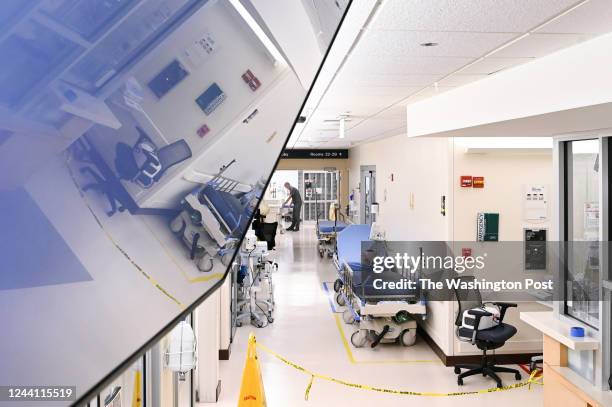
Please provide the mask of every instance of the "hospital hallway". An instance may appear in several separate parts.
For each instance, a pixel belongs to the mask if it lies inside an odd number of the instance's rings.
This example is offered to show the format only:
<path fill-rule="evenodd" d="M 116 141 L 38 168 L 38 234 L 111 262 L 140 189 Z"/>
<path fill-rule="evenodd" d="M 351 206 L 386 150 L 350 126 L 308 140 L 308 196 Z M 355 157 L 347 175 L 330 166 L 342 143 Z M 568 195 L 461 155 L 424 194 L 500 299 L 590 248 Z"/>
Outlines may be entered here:
<path fill-rule="evenodd" d="M 279 264 L 279 270 L 274 275 L 276 307 L 273 324 L 260 329 L 247 325 L 237 329 L 232 346 L 230 360 L 220 362 L 221 383 L 220 406 L 235 406 L 238 398 L 249 333 L 253 332 L 260 343 L 291 361 L 317 373 L 349 382 L 388 389 L 422 392 L 444 393 L 473 391 L 495 387 L 494 381 L 477 375 L 465 381 L 465 386 L 458 386 L 452 367 L 446 367 L 420 336 L 414 346 L 404 347 L 398 344 L 382 344 L 373 350 L 368 346 L 356 350 L 350 343 L 350 336 L 354 328 L 343 322 L 341 313 L 334 313 L 336 305 L 326 288 L 333 292 L 332 284 L 336 277 L 335 266 L 330 258 L 319 259 L 314 225 L 304 225 L 298 233 L 285 232 L 276 236 L 276 249 L 272 254 Z M 395 395 L 351 388 L 317 379 L 313 382 L 308 401 L 304 400 L 304 394 L 310 379 L 306 374 L 291 367 L 259 349 L 258 354 L 268 406 L 336 406 L 345 405 L 364 406 L 368 405 L 387 406 L 408 405 L 450 406 L 455 405 L 510 407 L 519 405 L 526 406 L 542 405 L 542 387 L 537 385 L 475 396 L 434 397 Z M 516 383 L 511 375 L 502 375 L 505 384 Z"/>

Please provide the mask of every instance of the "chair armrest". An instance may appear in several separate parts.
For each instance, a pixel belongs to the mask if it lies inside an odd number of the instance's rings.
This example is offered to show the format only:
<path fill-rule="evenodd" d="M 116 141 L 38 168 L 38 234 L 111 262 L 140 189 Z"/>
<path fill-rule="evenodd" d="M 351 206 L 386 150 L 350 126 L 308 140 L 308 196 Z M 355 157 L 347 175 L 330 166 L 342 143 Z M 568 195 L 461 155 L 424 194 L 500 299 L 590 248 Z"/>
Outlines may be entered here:
<path fill-rule="evenodd" d="M 467 311 L 469 315 L 475 316 L 474 317 L 474 328 L 473 330 L 471 343 L 474 344 L 476 343 L 476 338 L 480 321 L 482 317 L 489 317 L 493 315 L 493 314 L 487 311 L 483 310 L 480 310 L 472 309 Z"/>
<path fill-rule="evenodd" d="M 499 302 L 492 303 L 500 308 L 500 312 L 499 323 L 503 322 L 507 309 L 517 307 L 517 303 Z"/>

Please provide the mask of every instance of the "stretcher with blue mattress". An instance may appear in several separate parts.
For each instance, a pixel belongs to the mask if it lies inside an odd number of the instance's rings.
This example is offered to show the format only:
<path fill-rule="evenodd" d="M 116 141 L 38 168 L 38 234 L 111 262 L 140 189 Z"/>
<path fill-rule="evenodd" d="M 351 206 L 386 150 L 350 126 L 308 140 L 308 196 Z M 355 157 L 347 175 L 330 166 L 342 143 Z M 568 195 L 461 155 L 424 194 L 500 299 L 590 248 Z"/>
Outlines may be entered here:
<path fill-rule="evenodd" d="M 319 220 L 317 215 L 317 222 L 316 229 L 318 244 L 318 251 L 321 258 L 326 256 L 330 258 L 334 257 L 336 251 L 337 235 L 348 226 L 348 223 L 338 220 L 339 212 L 335 206 L 331 209 L 333 209 L 334 220 Z"/>
<path fill-rule="evenodd" d="M 412 288 L 380 288 L 380 281 L 397 283 L 403 280 L 418 280 L 418 275 L 411 274 L 406 275 L 394 270 L 386 270 L 381 273 L 373 273 L 370 265 L 363 262 L 365 256 L 383 256 L 387 253 L 378 253 L 385 245 L 370 239 L 371 229 L 370 225 L 350 225 L 337 235 L 337 262 L 339 278 L 334 282 L 334 289 L 337 293 L 335 298 L 338 305 L 347 307 L 343 313 L 344 322 L 351 324 L 357 322 L 360 326 L 350 339 L 355 347 L 364 346 L 369 337 L 374 347 L 381 342 L 399 342 L 406 346 L 414 343 L 416 332 L 416 323 L 411 316 L 417 315 L 424 318 L 426 314 L 426 304 L 420 297 L 420 290 Z"/>
<path fill-rule="evenodd" d="M 247 228 L 259 198 L 262 194 L 264 184 L 260 182 L 253 186 L 249 192 L 242 192 L 237 189 L 238 185 L 246 186 L 237 181 L 222 177 L 220 173 L 208 182 L 193 189 L 182 201 L 182 209 L 178 216 L 170 222 L 170 228 L 190 249 L 189 257 L 195 261 L 200 271 L 210 271 L 213 266 L 213 260 L 214 256 L 221 256 L 222 264 L 227 265 L 241 235 Z"/>

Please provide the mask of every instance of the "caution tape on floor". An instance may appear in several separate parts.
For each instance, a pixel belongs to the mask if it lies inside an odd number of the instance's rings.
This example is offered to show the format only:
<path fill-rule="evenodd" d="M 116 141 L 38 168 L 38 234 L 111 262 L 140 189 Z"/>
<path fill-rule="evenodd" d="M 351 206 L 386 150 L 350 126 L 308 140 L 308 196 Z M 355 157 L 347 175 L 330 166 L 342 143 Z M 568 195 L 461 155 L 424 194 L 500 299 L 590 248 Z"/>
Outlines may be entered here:
<path fill-rule="evenodd" d="M 400 390 L 383 388 L 348 382 L 343 380 L 328 376 L 315 373 L 300 365 L 287 359 L 259 342 L 256 342 L 256 346 L 263 351 L 271 355 L 285 364 L 310 376 L 309 382 L 305 391 L 305 400 L 308 400 L 309 396 L 311 390 L 315 379 L 325 380 L 348 387 L 364 390 L 390 394 L 417 396 L 438 397 L 447 397 L 475 395 L 511 390 L 524 387 L 531 389 L 531 385 L 543 385 L 542 377 L 537 377 L 538 370 L 533 371 L 528 379 L 514 384 L 505 386 L 471 391 L 442 393 L 432 392 L 421 392 L 405 390 Z"/>
<path fill-rule="evenodd" d="M 73 171 L 70 165 L 70 156 L 68 156 L 65 164 L 72 181 L 76 187 L 80 197 L 95 221 L 110 242 L 125 258 L 130 264 L 146 278 L 149 282 L 169 299 L 173 302 L 178 305 L 180 309 L 184 309 L 186 307 L 182 303 L 167 290 L 163 287 L 134 260 L 130 256 L 116 241 L 111 234 L 107 231 L 102 222 L 89 203 L 79 184 Z"/>

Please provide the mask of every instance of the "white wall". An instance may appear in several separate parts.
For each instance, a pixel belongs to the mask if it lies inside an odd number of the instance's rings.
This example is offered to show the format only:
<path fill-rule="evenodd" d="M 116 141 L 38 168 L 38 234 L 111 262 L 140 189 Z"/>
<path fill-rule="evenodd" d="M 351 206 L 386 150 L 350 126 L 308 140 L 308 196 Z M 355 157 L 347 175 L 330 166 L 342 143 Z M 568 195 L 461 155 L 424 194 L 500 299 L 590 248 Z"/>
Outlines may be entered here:
<path fill-rule="evenodd" d="M 553 198 L 551 189 L 553 181 L 552 150 L 542 154 L 522 154 L 499 152 L 480 154 L 466 154 L 460 145 L 456 145 L 454 151 L 452 187 L 453 194 L 450 215 L 452 219 L 453 241 L 476 241 L 476 213 L 481 212 L 499 213 L 499 241 L 523 241 L 523 228 L 529 227 L 538 228 L 550 228 L 552 202 L 548 201 L 548 219 L 544 221 L 524 221 L 523 204 L 523 188 L 527 185 L 546 185 L 549 200 Z M 485 189 L 461 188 L 460 183 L 460 175 L 485 176 Z"/>
<path fill-rule="evenodd" d="M 440 138 L 427 138 L 411 139 L 401 135 L 353 147 L 350 151 L 349 190 L 358 190 L 361 165 L 375 165 L 377 173 L 376 178 L 376 197 L 379 204 L 379 215 L 377 220 L 386 231 L 388 240 L 439 240 L 444 241 L 448 239 L 448 219 L 440 214 L 440 203 L 442 195 L 448 195 L 448 156 L 450 146 L 448 140 Z M 414 205 L 410 206 L 412 194 Z"/>
<path fill-rule="evenodd" d="M 483 211 L 500 213 L 500 240 L 522 241 L 524 226 L 549 227 L 548 222 L 538 223 L 529 223 L 523 220 L 522 187 L 527 184 L 546 185 L 551 186 L 553 182 L 552 152 L 534 154 L 528 153 L 511 153 L 493 150 L 484 154 L 467 154 L 464 145 L 456 144 L 453 139 L 424 137 L 412 138 L 401 135 L 364 144 L 351 149 L 349 153 L 350 161 L 349 181 L 351 190 L 359 187 L 360 165 L 375 165 L 377 170 L 377 199 L 380 204 L 379 222 L 386 231 L 388 240 L 413 240 L 474 241 L 476 237 L 476 213 Z M 454 321 L 457 311 L 455 301 L 428 303 L 428 317 L 421 325 L 447 355 L 478 354 L 479 350 L 468 344 L 460 343 L 455 337 Z M 519 308 L 508 312 L 508 322 L 516 326 L 519 332 L 500 353 L 535 352 L 541 350 L 541 334 L 520 321 L 519 311 L 546 310 L 545 306 L 532 302 L 518 304 Z M 485 189 L 461 189 L 459 182 L 460 175 L 485 176 Z M 442 216 L 440 212 L 440 199 L 443 194 L 447 197 L 447 216 Z M 553 204 L 553 193 L 549 190 L 549 222 Z"/>
<path fill-rule="evenodd" d="M 236 163 L 226 171 L 224 175 L 242 182 L 252 184 L 262 177 L 270 174 L 296 116 L 303 99 L 305 92 L 293 72 L 287 71 L 275 86 L 262 98 L 256 101 L 238 117 L 245 117 L 256 108 L 259 112 L 250 122 L 244 123 L 240 120 L 235 121 L 217 141 L 173 177 L 162 178 L 158 187 L 141 202 L 141 206 L 156 207 L 175 207 L 181 198 L 194 187 L 193 183 L 186 181 L 184 177 L 199 173 L 206 174 L 216 174 L 222 165 L 236 158 Z"/>
<path fill-rule="evenodd" d="M 142 104 L 144 109 L 169 143 L 182 138 L 187 140 L 195 156 L 218 138 L 226 127 L 230 124 L 272 84 L 286 68 L 281 65 L 275 68 L 264 47 L 246 24 L 226 0 L 210 3 L 199 10 L 185 23 L 174 32 L 156 49 L 152 53 L 147 62 L 133 75 L 145 88 L 145 98 Z M 169 63 L 177 57 L 191 73 L 162 98 L 158 99 L 145 85 Z M 183 51 L 205 32 L 211 32 L 216 42 L 216 50 L 197 67 L 190 64 L 188 59 L 183 56 Z M 206 116 L 194 100 L 215 81 L 228 97 L 210 116 Z M 263 85 L 255 92 L 251 91 L 247 84 L 243 82 L 241 76 L 249 68 L 259 79 Z M 212 130 L 203 139 L 196 135 L 196 130 L 205 123 Z"/>

